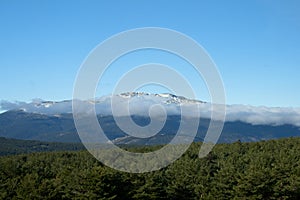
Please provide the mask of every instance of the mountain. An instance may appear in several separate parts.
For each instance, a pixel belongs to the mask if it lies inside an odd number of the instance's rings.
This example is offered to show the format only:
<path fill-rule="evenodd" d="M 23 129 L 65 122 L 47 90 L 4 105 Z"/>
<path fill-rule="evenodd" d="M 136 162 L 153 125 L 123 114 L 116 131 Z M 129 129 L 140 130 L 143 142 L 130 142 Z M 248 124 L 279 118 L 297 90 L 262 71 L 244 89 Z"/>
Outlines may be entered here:
<path fill-rule="evenodd" d="M 81 142 L 76 132 L 73 120 L 72 114 L 62 114 L 59 116 L 48 115 L 36 113 L 31 113 L 20 110 L 13 110 L 0 114 L 0 136 L 10 138 L 30 140 L 50 141 L 63 142 Z"/>
<path fill-rule="evenodd" d="M 152 94 L 132 92 L 113 96 L 105 96 L 97 99 L 84 102 L 95 107 L 99 123 L 107 136 L 111 140 L 116 144 L 143 145 L 150 145 L 163 144 L 167 143 L 173 139 L 181 123 L 188 125 L 200 120 L 194 115 L 197 107 L 199 108 L 201 117 L 195 141 L 203 141 L 210 122 L 211 108 L 212 104 L 204 102 L 170 94 Z M 0 114 L 0 137 L 57 142 L 80 142 L 74 123 L 72 112 L 72 101 L 67 100 L 62 102 L 44 101 L 36 101 L 29 103 L 18 103 L 2 102 L 1 107 L 9 111 Z M 227 114 L 223 130 L 218 142 L 221 143 L 230 143 L 238 140 L 243 141 L 255 141 L 272 139 L 286 137 L 300 136 L 299 121 L 300 123 L 300 110 L 296 108 L 274 108 L 236 105 L 226 106 Z M 122 120 L 128 117 L 128 113 L 126 113 L 124 108 L 129 105 L 131 119 L 137 124 L 141 126 L 145 126 L 152 122 L 162 120 L 158 111 L 152 109 L 151 119 L 149 116 L 149 110 L 152 106 L 157 104 L 161 105 L 166 110 L 166 121 L 162 129 L 154 136 L 147 138 L 139 138 L 130 136 L 120 129 L 117 124 L 115 119 Z M 117 115 L 113 117 L 110 103 L 112 99 L 117 102 L 118 109 Z M 183 107 L 189 111 L 187 118 L 180 115 L 180 107 Z"/>
<path fill-rule="evenodd" d="M 0 115 L 0 136 L 4 137 L 20 139 L 59 142 L 80 142 L 80 138 L 79 138 L 74 125 L 72 114 L 63 114 L 60 116 L 50 116 L 33 113 L 27 113 L 23 111 L 9 111 Z M 245 141 L 255 141 L 296 136 L 300 136 L 300 131 L 298 127 L 291 125 L 281 125 L 277 126 L 267 125 L 254 125 L 239 121 L 234 122 L 225 122 L 223 130 L 218 142 L 221 143 L 230 143 L 238 140 Z M 175 135 L 180 124 L 180 116 L 171 115 L 173 116 L 168 116 L 166 124 L 158 134 L 152 137 L 146 138 L 137 138 L 129 136 L 118 127 L 112 116 L 98 116 L 99 121 L 101 126 L 109 139 L 113 140 L 113 142 L 117 144 L 140 145 L 152 145 L 168 143 Z M 203 141 L 210 119 L 200 119 L 200 124 L 195 141 Z M 142 116 L 131 116 L 137 124 L 145 124 L 150 119 Z"/>

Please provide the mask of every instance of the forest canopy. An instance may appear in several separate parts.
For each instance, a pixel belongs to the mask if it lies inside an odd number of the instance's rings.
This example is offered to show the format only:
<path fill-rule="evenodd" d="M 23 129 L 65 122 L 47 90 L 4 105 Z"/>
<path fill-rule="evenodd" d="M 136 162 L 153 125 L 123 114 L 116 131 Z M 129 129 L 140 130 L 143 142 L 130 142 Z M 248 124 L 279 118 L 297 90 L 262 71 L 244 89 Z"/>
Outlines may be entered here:
<path fill-rule="evenodd" d="M 201 143 L 193 143 L 187 152 L 179 159 L 167 167 L 151 173 L 136 174 L 120 172 L 105 166 L 85 151 L 70 152 L 72 151 L 35 153 L 1 157 L 0 164 L 0 199 L 300 199 L 300 138 L 288 138 L 284 139 L 247 143 L 236 142 L 231 144 L 217 144 L 209 155 L 201 159 L 197 157 Z M 149 151 L 150 146 L 144 149 L 140 147 L 132 151 Z"/>

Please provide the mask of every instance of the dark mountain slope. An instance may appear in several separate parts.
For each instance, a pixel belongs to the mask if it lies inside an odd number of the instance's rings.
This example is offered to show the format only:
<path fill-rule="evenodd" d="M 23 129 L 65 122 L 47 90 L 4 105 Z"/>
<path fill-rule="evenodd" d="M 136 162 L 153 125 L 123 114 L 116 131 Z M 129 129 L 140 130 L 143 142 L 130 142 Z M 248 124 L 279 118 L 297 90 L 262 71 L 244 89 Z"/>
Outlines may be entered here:
<path fill-rule="evenodd" d="M 22 111 L 9 111 L 4 113 L 0 114 L 0 136 L 10 138 L 45 141 L 66 142 L 80 142 L 80 139 L 76 131 L 72 114 L 62 114 L 53 116 L 34 113 L 29 113 Z M 244 142 L 274 139 L 278 138 L 296 136 L 300 136 L 300 128 L 292 125 L 282 125 L 278 126 L 266 125 L 254 125 L 247 123 L 237 121 L 235 122 L 227 122 L 224 124 L 224 128 L 218 142 L 221 143 L 228 143 L 240 140 Z M 117 126 L 115 121 L 112 116 L 98 116 L 99 123 L 109 139 L 114 140 L 115 143 L 120 144 L 148 145 L 163 144 L 168 143 L 173 138 L 177 131 L 181 120 L 180 116 L 171 115 L 167 117 L 165 125 L 161 131 L 155 136 L 143 139 L 130 136 L 126 134 Z M 203 141 L 209 123 L 209 119 L 201 119 L 197 135 L 194 141 Z M 134 122 L 142 126 L 147 125 L 150 121 L 149 117 L 135 116 L 131 116 Z M 195 119 L 190 119 L 184 122 L 189 124 L 189 120 L 197 120 Z"/>

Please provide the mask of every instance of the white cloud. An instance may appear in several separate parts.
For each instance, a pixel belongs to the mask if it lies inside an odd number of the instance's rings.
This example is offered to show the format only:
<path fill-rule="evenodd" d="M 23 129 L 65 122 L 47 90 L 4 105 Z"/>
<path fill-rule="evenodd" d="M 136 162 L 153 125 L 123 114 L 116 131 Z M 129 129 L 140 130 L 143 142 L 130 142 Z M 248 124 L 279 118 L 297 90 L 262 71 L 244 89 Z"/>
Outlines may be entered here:
<path fill-rule="evenodd" d="M 129 115 L 126 109 L 129 104 L 129 111 L 131 115 L 149 115 L 149 109 L 153 106 L 158 104 L 163 106 L 152 109 L 152 115 L 163 115 L 162 108 L 169 114 L 180 114 L 180 109 L 182 108 L 186 109 L 189 116 L 196 116 L 197 112 L 197 106 L 199 106 L 201 117 L 210 118 L 212 108 L 210 103 L 199 103 L 197 104 L 184 101 L 180 103 L 170 103 L 170 97 L 166 97 L 151 95 L 141 95 L 128 98 L 130 97 L 118 96 L 114 96 L 115 107 L 114 114 L 118 116 Z M 226 105 L 226 121 L 241 121 L 257 125 L 258 124 L 265 124 L 274 125 L 291 124 L 300 127 L 300 108 L 266 107 L 262 106 L 258 107 L 247 105 Z M 0 104 L 2 110 L 10 110 L 21 109 L 27 112 L 32 112 L 52 115 L 64 113 L 72 113 L 72 101 L 54 102 L 49 102 L 41 100 L 35 100 L 29 103 L 23 102 L 14 102 L 2 101 Z M 97 114 L 108 115 L 112 115 L 111 102 L 112 97 L 106 96 L 98 99 L 94 102 L 84 102 L 89 104 L 94 103 Z M 217 117 L 219 111 L 216 111 Z"/>

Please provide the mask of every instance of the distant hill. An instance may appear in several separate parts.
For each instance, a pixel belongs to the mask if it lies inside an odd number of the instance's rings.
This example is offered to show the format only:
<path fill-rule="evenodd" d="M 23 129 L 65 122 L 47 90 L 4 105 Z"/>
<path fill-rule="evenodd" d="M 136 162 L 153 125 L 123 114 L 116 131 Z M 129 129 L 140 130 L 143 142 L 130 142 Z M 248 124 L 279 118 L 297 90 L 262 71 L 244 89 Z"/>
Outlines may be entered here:
<path fill-rule="evenodd" d="M 63 151 L 73 151 L 80 150 L 84 149 L 84 146 L 80 143 L 65 143 L 49 142 L 45 142 L 30 140 L 24 140 L 12 139 L 1 137 L 0 138 L 0 156 L 9 155 L 22 154 L 26 153 L 41 152 Z"/>
<path fill-rule="evenodd" d="M 72 114 L 63 114 L 59 116 L 53 116 L 42 114 L 34 113 L 30 113 L 19 110 L 13 110 L 0 114 L 0 136 L 10 138 L 30 140 L 35 140 L 57 142 L 81 142 L 76 132 L 73 120 Z"/>
<path fill-rule="evenodd" d="M 80 143 L 81 141 L 75 128 L 72 114 L 49 115 L 34 113 L 30 113 L 18 110 L 13 110 L 0 114 L 0 137 L 28 140 L 36 140 L 48 142 L 59 142 Z M 233 122 L 227 122 L 224 124 L 224 128 L 218 142 L 221 143 L 231 143 L 239 140 L 243 142 L 258 141 L 265 140 L 288 137 L 300 137 L 300 131 L 299 127 L 290 124 L 278 125 L 254 125 L 249 123 L 238 121 Z M 117 125 L 113 117 L 114 116 L 104 116 L 98 115 L 98 119 L 101 126 L 108 138 L 117 144 L 138 145 L 152 145 L 165 144 L 172 140 L 177 131 L 180 124 L 181 117 L 177 115 L 168 115 L 166 122 L 162 130 L 157 134 L 148 138 L 138 138 L 130 136 L 123 132 Z M 209 119 L 201 118 L 198 132 L 194 141 L 202 141 L 205 135 L 210 121 Z M 150 117 L 132 115 L 132 118 L 134 122 L 140 125 L 147 125 L 150 121 Z M 199 120 L 191 118 L 183 123 L 189 123 L 189 120 Z"/>
<path fill-rule="evenodd" d="M 89 100 L 79 100 L 49 101 L 37 100 L 30 102 L 10 102 L 0 101 L 0 108 L 8 111 L 0 114 L 0 137 L 28 140 L 36 140 L 48 142 L 63 142 L 80 143 L 81 140 L 75 127 L 72 108 L 79 108 L 74 110 L 75 115 L 82 118 L 86 114 L 95 112 L 98 118 L 99 123 L 107 138 L 97 138 L 97 141 L 106 143 L 111 141 L 116 144 L 121 145 L 162 145 L 170 142 L 177 133 L 180 128 L 182 134 L 189 135 L 197 131 L 194 141 L 203 141 L 210 123 L 210 120 L 223 120 L 224 110 L 226 106 L 226 117 L 224 127 L 218 142 L 221 143 L 231 143 L 239 140 L 245 142 L 266 140 L 289 137 L 300 137 L 300 108 L 268 107 L 262 106 L 240 105 L 225 105 L 217 108 L 211 103 L 172 94 L 152 94 L 140 92 L 129 92 L 116 95 L 109 95 Z M 151 124 L 163 124 L 162 129 L 158 130 L 153 129 L 157 134 L 147 138 L 137 137 L 133 137 L 122 130 L 118 125 L 115 117 L 124 122 L 127 128 L 128 120 L 124 121 L 124 117 L 128 119 L 129 116 L 137 125 L 144 126 Z M 88 119 L 80 126 L 85 126 L 85 133 L 92 133 L 95 131 L 90 129 L 92 120 Z M 143 129 L 138 134 L 147 136 L 146 129 Z M 154 105 L 159 105 L 161 109 L 152 109 Z M 192 128 L 199 123 L 198 130 Z M 162 110 L 167 114 L 163 118 Z M 151 109 L 151 118 L 148 116 Z M 212 118 L 212 109 L 215 116 Z M 200 122 L 198 117 L 199 113 L 201 117 Z M 152 129 L 148 129 L 151 134 Z"/>

